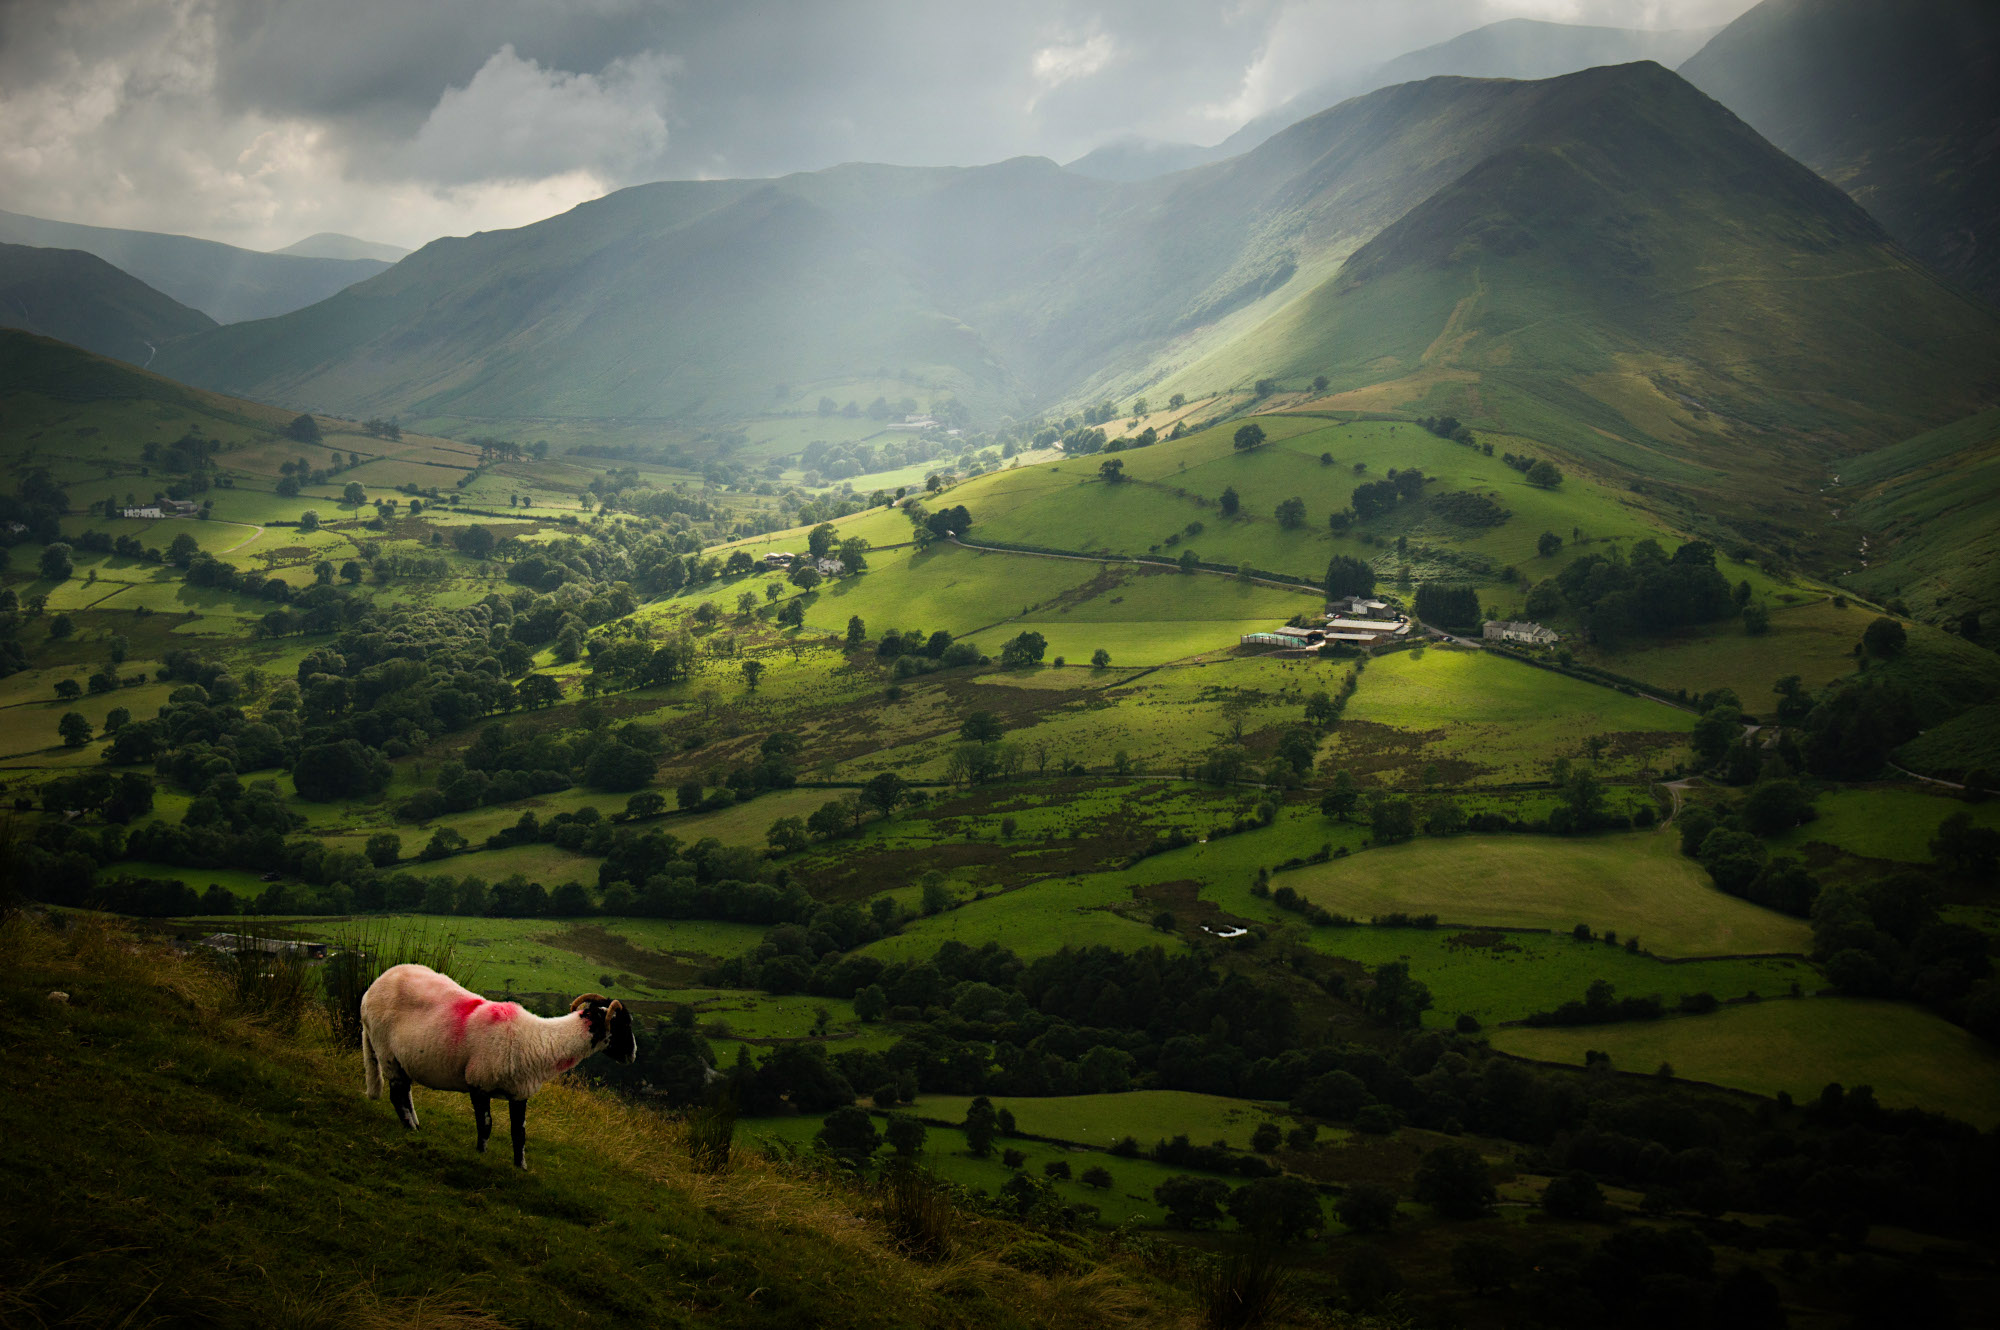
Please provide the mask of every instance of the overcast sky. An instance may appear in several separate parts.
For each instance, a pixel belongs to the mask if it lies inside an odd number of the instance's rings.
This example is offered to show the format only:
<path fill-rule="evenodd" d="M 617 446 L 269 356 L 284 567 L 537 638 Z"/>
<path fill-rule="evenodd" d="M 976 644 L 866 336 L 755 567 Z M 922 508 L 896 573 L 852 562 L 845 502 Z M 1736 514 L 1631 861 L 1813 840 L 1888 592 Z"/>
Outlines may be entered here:
<path fill-rule="evenodd" d="M 0 0 L 0 208 L 63 220 L 192 234 L 257 248 L 277 248 L 320 230 L 413 246 L 436 236 L 523 225 L 630 183 L 666 178 L 774 175 L 855 160 L 973 165 L 1028 153 L 1066 160 L 1127 134 L 1210 143 L 1315 84 L 1506 17 L 1654 28 L 1719 26 L 1748 8 L 1752 0 L 1064 0 L 32 0 Z"/>

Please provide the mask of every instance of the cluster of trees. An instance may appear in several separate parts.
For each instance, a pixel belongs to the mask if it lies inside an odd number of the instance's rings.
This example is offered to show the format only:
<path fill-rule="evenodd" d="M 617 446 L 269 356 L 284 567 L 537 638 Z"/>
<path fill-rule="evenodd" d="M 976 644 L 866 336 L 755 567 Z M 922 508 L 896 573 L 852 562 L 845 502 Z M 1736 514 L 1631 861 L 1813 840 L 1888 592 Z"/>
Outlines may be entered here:
<path fill-rule="evenodd" d="M 1428 479 L 1419 469 L 1401 470 L 1392 467 L 1384 480 L 1365 482 L 1355 487 L 1350 498 L 1351 521 L 1368 522 L 1392 511 L 1401 503 L 1416 503 L 1422 499 L 1424 486 Z M 1337 523 L 1335 529 L 1343 529 Z"/>
<path fill-rule="evenodd" d="M 1415 612 L 1424 621 L 1466 630 L 1477 627 L 1483 617 L 1476 587 L 1426 582 L 1419 586 L 1415 599 Z"/>
<path fill-rule="evenodd" d="M 1502 459 L 1506 465 L 1523 473 L 1528 482 L 1542 488 L 1552 489 L 1561 485 L 1563 476 L 1559 469 L 1545 459 L 1537 459 L 1524 455 L 1516 455 L 1510 452 L 1502 455 Z"/>
<path fill-rule="evenodd" d="M 2000 1042 L 2000 983 L 1995 982 L 1985 934 L 1970 925 L 1948 922 L 1940 916 L 1937 887 L 1920 872 L 1902 872 L 1862 884 L 1831 886 L 1822 890 L 1812 909 L 1814 956 L 1839 991 L 1862 996 L 1907 998 L 1927 1004 L 1990 1041 Z"/>
<path fill-rule="evenodd" d="M 1655 540 L 1636 541 L 1628 557 L 1613 545 L 1609 554 L 1589 554 L 1575 560 L 1556 577 L 1537 584 L 1527 597 L 1527 613 L 1540 620 L 1570 610 L 1583 620 L 1598 644 L 1612 648 L 1634 637 L 1721 619 L 1735 613 L 1749 597 L 1744 586 L 1740 600 L 1716 566 L 1715 549 L 1705 541 L 1683 543 L 1670 557 Z"/>

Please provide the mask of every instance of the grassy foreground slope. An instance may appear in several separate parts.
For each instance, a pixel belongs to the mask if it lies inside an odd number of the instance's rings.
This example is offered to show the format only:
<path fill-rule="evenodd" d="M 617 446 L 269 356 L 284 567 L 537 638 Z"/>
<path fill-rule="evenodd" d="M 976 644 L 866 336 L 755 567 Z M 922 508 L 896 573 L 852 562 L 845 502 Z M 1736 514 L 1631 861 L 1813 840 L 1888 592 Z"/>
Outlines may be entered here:
<path fill-rule="evenodd" d="M 231 1014 L 215 973 L 86 922 L 58 937 L 16 915 L 0 927 L 0 1047 L 19 1078 L 0 1102 L 0 1126 L 12 1146 L 0 1160 L 0 1187 L 38 1203 L 0 1211 L 0 1308 L 10 1324 L 403 1325 L 480 1327 L 579 1324 L 818 1326 L 961 1326 L 1181 1324 L 1170 1297 L 1107 1262 L 1088 1278 L 1027 1273 L 992 1258 L 1018 1234 L 995 1221 L 968 1221 L 959 1257 L 930 1267 L 896 1257 L 877 1224 L 856 1219 L 854 1196 L 816 1187 L 749 1158 L 719 1179 L 690 1174 L 678 1129 L 658 1116 L 561 1080 L 535 1097 L 530 1117 L 530 1172 L 511 1169 L 505 1148 L 477 1155 L 465 1098 L 418 1092 L 422 1131 L 404 1134 L 387 1105 L 360 1097 L 358 1059 L 310 1030 L 284 1036 Z"/>

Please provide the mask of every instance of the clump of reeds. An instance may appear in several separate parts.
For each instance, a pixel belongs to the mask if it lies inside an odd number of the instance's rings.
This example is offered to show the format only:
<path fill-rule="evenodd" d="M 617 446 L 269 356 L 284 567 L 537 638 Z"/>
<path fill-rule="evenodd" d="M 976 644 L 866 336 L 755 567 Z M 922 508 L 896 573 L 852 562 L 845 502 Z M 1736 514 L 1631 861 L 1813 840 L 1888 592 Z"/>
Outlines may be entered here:
<path fill-rule="evenodd" d="M 414 927 L 367 923 L 336 936 L 329 949 L 329 958 L 321 969 L 323 1001 L 334 1037 L 345 1047 L 359 1048 L 361 1035 L 360 1002 L 368 987 L 386 970 L 402 963 L 417 963 L 449 975 L 456 957 L 456 938 L 450 933 L 433 935 L 427 924 Z"/>

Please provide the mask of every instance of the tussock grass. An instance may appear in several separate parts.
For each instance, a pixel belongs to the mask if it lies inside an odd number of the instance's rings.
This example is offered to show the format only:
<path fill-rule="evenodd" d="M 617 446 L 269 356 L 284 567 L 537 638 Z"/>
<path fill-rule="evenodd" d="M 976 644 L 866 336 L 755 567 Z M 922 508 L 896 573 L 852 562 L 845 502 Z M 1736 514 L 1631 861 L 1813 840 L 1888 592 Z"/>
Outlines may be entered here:
<path fill-rule="evenodd" d="M 697 1169 L 688 1124 L 591 1088 L 574 1074 L 543 1088 L 530 1112 L 536 1167 L 525 1175 L 474 1151 L 470 1106 L 462 1096 L 420 1093 L 424 1130 L 409 1135 L 381 1105 L 361 1099 L 355 1056 L 319 1021 L 285 1035 L 238 1008 L 227 969 L 136 940 L 101 919 L 63 915 L 60 928 L 15 914 L 0 921 L 0 1057 L 28 1072 L 28 1093 L 0 1096 L 0 1194 L 37 1197 L 36 1206 L 0 1209 L 0 1325 L 483 1327 L 575 1323 L 586 1306 L 594 1323 L 671 1326 L 1192 1326 L 1191 1301 L 1110 1241 L 1071 1239 L 1080 1260 L 1049 1272 L 1011 1267 L 998 1254 L 1039 1235 L 991 1214 L 960 1215 L 948 1259 L 911 1261 L 860 1188 L 810 1168 L 733 1152 L 727 1174 Z"/>

